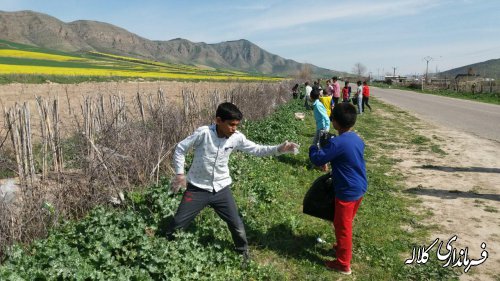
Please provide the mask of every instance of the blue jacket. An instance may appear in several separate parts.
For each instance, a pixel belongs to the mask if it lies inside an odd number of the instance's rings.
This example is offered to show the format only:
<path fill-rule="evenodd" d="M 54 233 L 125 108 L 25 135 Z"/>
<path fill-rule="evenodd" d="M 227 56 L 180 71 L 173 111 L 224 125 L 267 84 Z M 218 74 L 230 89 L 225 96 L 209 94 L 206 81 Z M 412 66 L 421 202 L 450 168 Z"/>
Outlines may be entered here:
<path fill-rule="evenodd" d="M 364 149 L 365 145 L 359 136 L 354 132 L 350 131 L 342 134 L 329 140 L 328 144 L 320 149 L 315 145 L 311 146 L 309 152 L 309 157 L 313 164 L 320 166 L 330 162 L 332 167 L 333 187 L 337 198 L 344 201 L 353 201 L 357 200 L 363 196 L 367 189 L 367 183 L 366 168 L 364 158 Z"/>
<path fill-rule="evenodd" d="M 313 104 L 314 117 L 316 122 L 316 129 L 319 130 L 329 130 L 330 126 L 330 122 L 325 106 L 321 103 L 319 99 L 317 99 Z"/>

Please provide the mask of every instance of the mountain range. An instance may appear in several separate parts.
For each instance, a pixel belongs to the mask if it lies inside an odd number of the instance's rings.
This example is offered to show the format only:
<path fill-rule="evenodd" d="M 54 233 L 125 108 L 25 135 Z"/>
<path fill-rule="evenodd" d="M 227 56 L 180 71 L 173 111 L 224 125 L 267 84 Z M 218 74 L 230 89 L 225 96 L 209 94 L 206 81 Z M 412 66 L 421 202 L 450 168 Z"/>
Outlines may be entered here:
<path fill-rule="evenodd" d="M 485 78 L 495 78 L 497 81 L 500 77 L 500 59 L 492 59 L 486 61 L 468 65 L 452 69 L 445 71 L 439 73 L 439 76 L 452 78 L 459 74 L 468 74 L 470 69 L 471 74 L 475 74 Z"/>
<path fill-rule="evenodd" d="M 316 75 L 329 77 L 341 74 L 340 72 L 318 67 L 310 64 L 304 64 L 272 54 L 247 40 L 243 39 L 212 44 L 200 42 L 196 43 L 180 38 L 164 41 L 149 40 L 119 27 L 107 23 L 85 20 L 79 20 L 67 23 L 48 15 L 31 11 L 7 12 L 0 11 L 0 39 L 50 49 L 68 52 L 82 52 L 95 51 L 139 58 L 173 63 L 208 66 L 214 68 L 234 69 L 249 72 L 256 72 L 274 75 L 294 75 L 306 66 Z"/>

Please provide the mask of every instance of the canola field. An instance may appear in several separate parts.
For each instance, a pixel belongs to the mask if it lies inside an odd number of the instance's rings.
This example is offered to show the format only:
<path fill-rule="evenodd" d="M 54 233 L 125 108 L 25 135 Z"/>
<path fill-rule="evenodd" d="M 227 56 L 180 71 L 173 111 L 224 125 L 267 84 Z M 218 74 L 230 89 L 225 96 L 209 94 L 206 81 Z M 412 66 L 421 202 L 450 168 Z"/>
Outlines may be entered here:
<path fill-rule="evenodd" d="M 21 44 L 0 40 L 0 76 L 17 75 L 80 77 L 103 77 L 136 78 L 178 80 L 242 81 L 262 81 L 269 82 L 282 80 L 282 77 L 274 77 L 229 70 L 216 69 L 208 67 L 174 64 L 111 54 L 93 51 L 77 54 L 66 53 L 43 49 Z"/>

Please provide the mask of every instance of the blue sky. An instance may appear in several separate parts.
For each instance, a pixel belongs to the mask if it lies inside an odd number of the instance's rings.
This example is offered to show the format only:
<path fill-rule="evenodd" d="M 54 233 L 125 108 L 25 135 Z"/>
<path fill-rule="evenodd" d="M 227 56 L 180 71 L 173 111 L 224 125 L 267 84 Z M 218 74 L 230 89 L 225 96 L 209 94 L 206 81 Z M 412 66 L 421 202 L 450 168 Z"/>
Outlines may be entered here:
<path fill-rule="evenodd" d="M 340 71 L 352 71 L 354 64 L 360 61 L 374 76 L 393 71 L 393 67 L 397 67 L 396 74 L 424 73 L 426 64 L 423 58 L 428 56 L 433 58 L 428 65 L 430 70 L 445 70 L 487 60 L 500 58 L 500 0 L 410 0 L 346 1 L 270 0 L 266 1 L 254 0 L 187 1 L 151 0 L 136 1 L 124 0 L 90 0 L 86 1 L 66 0 L 0 0 L 0 10 L 7 11 L 31 10 L 48 14 L 66 22 L 83 19 L 101 21 L 119 26 L 148 39 L 157 40 L 168 40 L 179 37 L 195 42 L 215 43 L 240 39 L 246 39 L 270 52 L 286 58 Z"/>

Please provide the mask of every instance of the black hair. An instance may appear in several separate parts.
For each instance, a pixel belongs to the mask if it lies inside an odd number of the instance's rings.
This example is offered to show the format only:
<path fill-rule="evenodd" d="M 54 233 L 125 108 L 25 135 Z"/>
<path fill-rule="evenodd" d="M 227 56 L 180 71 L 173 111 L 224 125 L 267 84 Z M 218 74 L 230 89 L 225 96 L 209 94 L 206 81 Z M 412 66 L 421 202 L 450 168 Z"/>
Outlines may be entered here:
<path fill-rule="evenodd" d="M 311 99 L 314 100 L 319 99 L 320 95 L 320 92 L 318 88 L 313 88 L 313 89 L 310 94 Z"/>
<path fill-rule="evenodd" d="M 243 118 L 243 115 L 239 109 L 233 104 L 229 102 L 225 102 L 218 105 L 216 112 L 216 117 L 220 117 L 222 121 L 231 120 L 240 120 L 240 122 Z"/>
<path fill-rule="evenodd" d="M 362 83 L 359 79 L 357 82 L 357 85 L 361 85 Z"/>
<path fill-rule="evenodd" d="M 339 103 L 333 108 L 330 119 L 331 119 L 331 121 L 335 120 L 340 127 L 344 129 L 348 129 L 352 127 L 353 127 L 356 122 L 357 115 L 356 108 L 350 103 Z"/>

